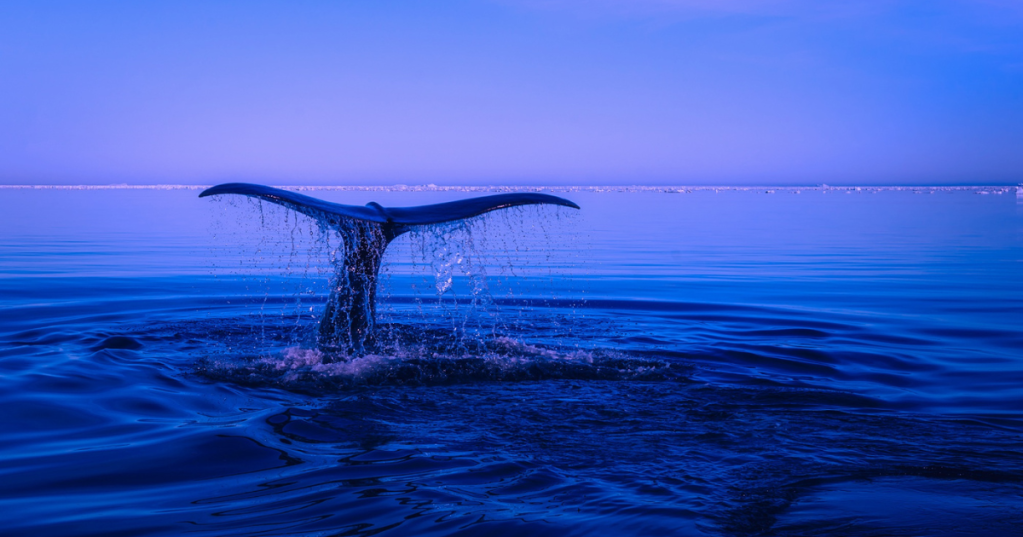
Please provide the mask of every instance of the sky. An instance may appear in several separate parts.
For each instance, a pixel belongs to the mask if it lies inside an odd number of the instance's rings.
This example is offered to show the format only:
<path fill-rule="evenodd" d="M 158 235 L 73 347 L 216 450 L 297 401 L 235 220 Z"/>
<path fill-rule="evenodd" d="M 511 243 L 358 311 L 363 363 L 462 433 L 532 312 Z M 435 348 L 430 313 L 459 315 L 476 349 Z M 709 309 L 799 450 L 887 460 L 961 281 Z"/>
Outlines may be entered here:
<path fill-rule="evenodd" d="M 679 185 L 896 184 L 1015 184 L 1023 181 L 1023 2 L 1016 0 L 665 0 L 175 1 L 7 1 L 0 3 L 0 184 L 210 184 L 239 181 L 279 185 L 408 185 L 669 184 Z"/>

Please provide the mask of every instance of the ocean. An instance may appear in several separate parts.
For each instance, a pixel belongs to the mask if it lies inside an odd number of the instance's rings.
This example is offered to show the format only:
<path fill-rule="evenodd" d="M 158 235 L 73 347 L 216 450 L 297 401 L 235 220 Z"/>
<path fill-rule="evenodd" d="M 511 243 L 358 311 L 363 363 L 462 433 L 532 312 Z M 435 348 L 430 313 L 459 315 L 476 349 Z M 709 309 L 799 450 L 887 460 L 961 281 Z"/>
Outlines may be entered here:
<path fill-rule="evenodd" d="M 196 187 L 0 187 L 0 401 L 5 412 L 0 437 L 0 532 L 4 535 L 673 535 L 746 536 L 845 535 L 884 536 L 1023 535 L 1023 200 L 1012 187 L 573 187 L 529 188 L 570 199 L 582 209 L 541 205 L 498 211 L 463 222 L 425 227 L 394 240 L 384 258 L 377 296 L 378 345 L 366 354 L 340 355 L 318 349 L 316 334 L 342 241 L 313 219 L 278 206 L 231 194 L 200 199 Z M 416 206 L 503 192 L 509 188 L 400 187 L 303 189 L 302 194 L 351 205 Z"/>

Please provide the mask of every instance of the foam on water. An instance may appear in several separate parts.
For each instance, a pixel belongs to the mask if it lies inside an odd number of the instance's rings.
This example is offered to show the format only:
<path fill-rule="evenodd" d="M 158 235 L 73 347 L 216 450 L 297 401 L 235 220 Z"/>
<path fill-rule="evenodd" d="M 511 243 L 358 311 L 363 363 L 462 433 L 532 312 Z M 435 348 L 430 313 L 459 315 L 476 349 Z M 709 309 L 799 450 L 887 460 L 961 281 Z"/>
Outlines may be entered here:
<path fill-rule="evenodd" d="M 212 357 L 200 360 L 196 370 L 206 377 L 254 386 L 281 387 L 307 392 L 330 393 L 359 386 L 406 385 L 444 385 L 483 382 L 514 382 L 562 379 L 609 380 L 687 381 L 691 368 L 684 364 L 631 356 L 614 352 L 597 352 L 579 349 L 557 349 L 538 346 L 507 337 L 497 337 L 486 341 L 475 340 L 467 351 L 465 342 L 443 344 L 435 339 L 408 347 L 390 345 L 385 352 L 353 355 L 341 355 L 312 348 L 288 347 L 272 353 Z"/>

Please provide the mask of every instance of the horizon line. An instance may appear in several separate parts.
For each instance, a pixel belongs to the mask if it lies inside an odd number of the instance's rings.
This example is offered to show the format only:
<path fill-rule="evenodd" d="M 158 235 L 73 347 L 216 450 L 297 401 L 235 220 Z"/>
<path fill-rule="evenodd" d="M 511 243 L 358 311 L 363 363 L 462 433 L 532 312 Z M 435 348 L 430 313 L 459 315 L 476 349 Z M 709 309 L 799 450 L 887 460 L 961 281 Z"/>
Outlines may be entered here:
<path fill-rule="evenodd" d="M 652 185 L 632 184 L 610 185 L 438 185 L 431 183 L 412 185 L 401 184 L 385 185 L 269 185 L 275 188 L 303 191 L 311 190 L 390 191 L 476 191 L 499 190 L 535 190 L 584 191 L 598 192 L 612 190 L 654 191 L 673 193 L 688 191 L 727 190 L 759 190 L 763 189 L 786 190 L 820 189 L 825 190 L 910 190 L 933 189 L 946 190 L 1011 189 L 1023 190 L 1023 183 L 1011 184 L 911 184 L 872 185 L 858 184 L 844 184 L 832 185 L 823 183 L 800 185 L 779 185 L 775 184 L 741 185 Z M 15 190 L 196 190 L 209 188 L 216 185 L 174 184 L 117 184 L 0 184 L 0 189 Z"/>

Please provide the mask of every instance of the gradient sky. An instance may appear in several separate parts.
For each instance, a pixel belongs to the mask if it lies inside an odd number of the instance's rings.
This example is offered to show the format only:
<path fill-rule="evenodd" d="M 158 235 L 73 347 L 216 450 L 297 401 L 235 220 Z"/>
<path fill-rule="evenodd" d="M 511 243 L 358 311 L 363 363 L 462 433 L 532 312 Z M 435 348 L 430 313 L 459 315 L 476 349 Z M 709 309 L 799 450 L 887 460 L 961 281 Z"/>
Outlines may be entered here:
<path fill-rule="evenodd" d="M 1023 182 L 1023 2 L 1016 0 L 570 0 L 195 2 L 4 1 L 0 7 L 0 184 L 261 182 L 271 184 L 993 184 Z"/>

